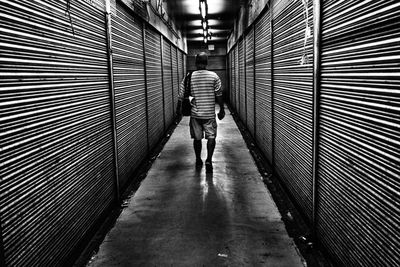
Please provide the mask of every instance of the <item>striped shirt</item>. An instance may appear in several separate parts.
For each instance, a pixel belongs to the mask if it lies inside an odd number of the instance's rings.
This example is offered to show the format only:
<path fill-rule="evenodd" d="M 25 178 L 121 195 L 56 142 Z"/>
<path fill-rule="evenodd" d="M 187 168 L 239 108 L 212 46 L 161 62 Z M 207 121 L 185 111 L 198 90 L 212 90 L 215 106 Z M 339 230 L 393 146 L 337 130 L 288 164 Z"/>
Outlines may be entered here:
<path fill-rule="evenodd" d="M 215 96 L 222 96 L 221 80 L 215 72 L 207 70 L 197 70 L 192 73 L 191 84 L 191 96 L 195 98 L 191 101 L 192 105 L 191 113 L 191 117 L 195 118 L 204 119 L 208 119 L 215 118 Z M 184 79 L 180 85 L 179 95 L 179 99 L 182 100 L 184 95 L 185 88 L 184 87 Z"/>

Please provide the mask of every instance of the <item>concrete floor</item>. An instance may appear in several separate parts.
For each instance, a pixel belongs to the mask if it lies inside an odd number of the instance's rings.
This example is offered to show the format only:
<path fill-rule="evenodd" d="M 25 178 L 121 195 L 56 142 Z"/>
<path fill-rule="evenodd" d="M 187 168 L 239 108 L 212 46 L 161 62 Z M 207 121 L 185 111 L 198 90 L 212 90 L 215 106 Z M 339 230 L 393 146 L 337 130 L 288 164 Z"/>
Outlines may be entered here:
<path fill-rule="evenodd" d="M 232 117 L 228 114 L 223 121 L 218 121 L 218 135 L 214 158 L 214 173 L 206 174 L 205 167 L 196 171 L 192 141 L 189 136 L 188 117 L 184 117 L 150 170 L 146 178 L 121 214 L 112 230 L 107 235 L 98 252 L 88 266 L 259 266 L 304 266 L 302 258 L 299 254 L 292 239 L 288 235 L 277 208 L 263 182 L 254 162 Z M 206 141 L 203 139 L 203 160 L 206 156 Z"/>

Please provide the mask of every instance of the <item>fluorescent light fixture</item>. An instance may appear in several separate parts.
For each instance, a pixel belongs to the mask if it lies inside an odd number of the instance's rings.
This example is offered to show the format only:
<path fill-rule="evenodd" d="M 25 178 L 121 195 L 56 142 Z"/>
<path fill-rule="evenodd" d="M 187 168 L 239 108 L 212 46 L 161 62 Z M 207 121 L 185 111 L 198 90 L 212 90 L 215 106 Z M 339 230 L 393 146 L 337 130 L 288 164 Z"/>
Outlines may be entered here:
<path fill-rule="evenodd" d="M 203 20 L 202 23 L 203 30 L 206 30 L 207 28 L 207 21 L 205 20 Z"/>
<path fill-rule="evenodd" d="M 203 40 L 206 45 L 207 42 L 207 38 L 205 36 Z"/>
<path fill-rule="evenodd" d="M 205 29 L 203 32 L 203 36 L 206 37 L 207 37 L 208 33 Z"/>
<path fill-rule="evenodd" d="M 206 0 L 200 0 L 200 13 L 203 19 L 205 19 L 207 14 L 205 13 L 207 13 Z"/>
<path fill-rule="evenodd" d="M 207 20 L 208 26 L 216 26 L 221 25 L 222 21 L 221 20 L 213 19 L 209 19 Z"/>

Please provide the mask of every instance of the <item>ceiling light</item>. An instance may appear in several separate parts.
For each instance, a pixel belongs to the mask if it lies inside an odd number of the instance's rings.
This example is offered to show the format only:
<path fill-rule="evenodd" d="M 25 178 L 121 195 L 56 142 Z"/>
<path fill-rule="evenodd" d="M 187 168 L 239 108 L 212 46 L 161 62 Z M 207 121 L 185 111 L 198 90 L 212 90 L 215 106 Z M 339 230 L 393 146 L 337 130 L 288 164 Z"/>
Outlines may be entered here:
<path fill-rule="evenodd" d="M 208 34 L 206 30 L 203 31 L 203 36 L 206 37 L 207 37 Z"/>
<path fill-rule="evenodd" d="M 208 24 L 206 20 L 203 20 L 202 23 L 203 30 L 206 30 L 207 28 L 207 24 Z"/>
<path fill-rule="evenodd" d="M 207 5 L 206 0 L 200 0 L 200 4 L 199 9 L 200 7 L 200 13 L 203 19 L 205 19 L 207 14 Z"/>

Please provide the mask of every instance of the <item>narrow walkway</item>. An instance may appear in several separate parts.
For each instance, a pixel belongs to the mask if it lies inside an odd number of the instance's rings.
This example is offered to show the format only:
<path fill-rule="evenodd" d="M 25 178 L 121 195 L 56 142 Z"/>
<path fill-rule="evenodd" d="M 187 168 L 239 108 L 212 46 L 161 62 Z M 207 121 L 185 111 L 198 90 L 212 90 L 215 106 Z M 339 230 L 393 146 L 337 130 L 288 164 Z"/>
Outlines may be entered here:
<path fill-rule="evenodd" d="M 214 160 L 214 174 L 205 174 L 205 167 L 197 171 L 194 165 L 194 154 L 188 128 L 188 117 L 184 118 L 178 126 L 134 196 L 130 200 L 129 206 L 123 210 L 113 229 L 109 232 L 94 259 L 88 266 L 255 266 L 303 266 L 301 258 L 298 254 L 292 239 L 288 237 L 280 215 L 269 193 L 263 183 L 261 177 L 240 133 L 232 117 L 228 114 L 223 121 L 218 121 L 218 134 Z M 206 141 L 203 139 L 203 160 L 206 156 Z"/>

